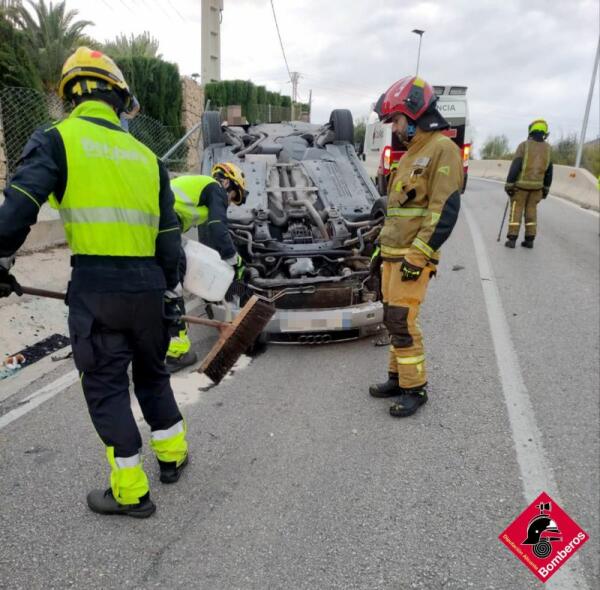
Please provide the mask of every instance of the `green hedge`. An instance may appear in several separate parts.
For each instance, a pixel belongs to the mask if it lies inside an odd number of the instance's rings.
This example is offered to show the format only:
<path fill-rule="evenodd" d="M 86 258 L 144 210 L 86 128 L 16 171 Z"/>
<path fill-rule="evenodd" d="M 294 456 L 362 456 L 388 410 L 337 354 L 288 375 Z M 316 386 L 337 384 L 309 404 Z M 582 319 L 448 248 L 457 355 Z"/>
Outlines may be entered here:
<path fill-rule="evenodd" d="M 181 129 L 182 90 L 178 68 L 175 64 L 166 62 L 158 58 L 137 56 L 116 59 L 117 64 L 122 71 L 132 90 L 141 105 L 142 113 L 149 116 L 174 129 Z"/>
<path fill-rule="evenodd" d="M 291 107 L 291 98 L 276 92 L 268 91 L 265 86 L 256 85 L 250 81 L 236 80 L 227 80 L 208 83 L 204 86 L 205 99 L 210 99 L 212 108 L 234 105 L 241 105 L 244 116 L 251 122 L 256 121 L 259 106 L 270 105 L 274 107 Z M 308 104 L 297 103 L 296 105 L 302 111 L 309 111 Z"/>

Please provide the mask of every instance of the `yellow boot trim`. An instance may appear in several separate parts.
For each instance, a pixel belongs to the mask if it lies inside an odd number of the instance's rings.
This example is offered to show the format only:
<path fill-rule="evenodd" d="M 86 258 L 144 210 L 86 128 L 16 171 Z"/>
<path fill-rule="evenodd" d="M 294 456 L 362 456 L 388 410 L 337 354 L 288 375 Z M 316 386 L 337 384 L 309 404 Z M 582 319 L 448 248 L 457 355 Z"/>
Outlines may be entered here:
<path fill-rule="evenodd" d="M 177 467 L 183 462 L 187 455 L 188 451 L 188 447 L 186 439 L 186 432 L 187 430 L 184 419 L 169 428 L 164 430 L 158 430 L 152 431 L 150 444 L 156 456 L 160 461 L 167 462 L 176 462 Z"/>
<path fill-rule="evenodd" d="M 111 467 L 110 483 L 114 498 L 120 504 L 130 505 L 139 503 L 139 499 L 150 491 L 147 477 L 143 469 L 141 458 L 139 453 L 130 457 L 115 457 L 114 452 L 114 447 L 107 447 L 106 453 L 108 461 Z"/>
<path fill-rule="evenodd" d="M 167 356 L 175 358 L 178 358 L 189 352 L 191 346 L 191 342 L 187 334 L 187 328 L 179 332 L 178 336 L 171 338 L 167 352 Z"/>

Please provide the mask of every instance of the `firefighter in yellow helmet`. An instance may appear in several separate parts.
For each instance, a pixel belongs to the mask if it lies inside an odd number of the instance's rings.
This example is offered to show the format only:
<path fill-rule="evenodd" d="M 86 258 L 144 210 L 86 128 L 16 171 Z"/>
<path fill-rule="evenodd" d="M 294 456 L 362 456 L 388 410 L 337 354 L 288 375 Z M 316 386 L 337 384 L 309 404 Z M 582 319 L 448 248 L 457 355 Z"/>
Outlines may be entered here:
<path fill-rule="evenodd" d="M 518 237 L 523 216 L 525 221 L 525 235 L 521 245 L 527 248 L 533 248 L 537 230 L 537 204 L 548 195 L 552 181 L 553 169 L 551 158 L 551 147 L 546 141 L 549 134 L 547 121 L 538 118 L 530 124 L 528 130 L 528 139 L 519 145 L 510 167 L 505 186 L 505 192 L 510 196 L 510 216 L 505 247 L 514 248 Z"/>
<path fill-rule="evenodd" d="M 235 247 L 228 230 L 227 209 L 230 204 L 239 206 L 245 203 L 247 194 L 245 177 L 241 169 L 233 163 L 219 163 L 212 167 L 211 176 L 199 175 L 184 175 L 170 180 L 175 199 L 175 210 L 183 233 L 196 226 L 206 225 L 208 232 L 208 245 L 217 250 L 223 259 L 235 269 L 237 280 L 242 279 L 244 272 L 244 262 Z M 198 357 L 192 350 L 185 322 L 180 320 L 172 323 L 170 330 L 171 338 L 166 359 L 167 369 L 172 373 L 196 362 Z M 185 314 L 184 300 L 180 289 L 176 302 L 177 307 L 173 317 Z M 182 281 L 186 271 L 186 259 L 183 249 L 180 256 L 179 276 Z"/>
<path fill-rule="evenodd" d="M 420 309 L 431 277 L 435 274 L 441 247 L 450 235 L 458 218 L 463 180 L 463 169 L 461 155 L 457 145 L 441 133 L 450 126 L 435 107 L 437 98 L 432 87 L 419 77 L 409 76 L 396 82 L 382 96 L 375 107 L 381 120 L 392 123 L 392 132 L 409 147 L 389 179 L 386 217 L 380 234 L 381 280 L 384 310 L 384 322 L 390 335 L 390 349 L 387 381 L 369 386 L 369 393 L 375 397 L 398 397 L 389 409 L 392 416 L 405 417 L 414 414 L 427 400 L 427 378 L 423 340 L 418 320 Z"/>
<path fill-rule="evenodd" d="M 168 323 L 163 316 L 166 293 L 176 288 L 181 237 L 166 169 L 153 152 L 119 127 L 119 114 L 128 108 L 132 95 L 117 64 L 102 52 L 80 47 L 67 59 L 63 67 L 58 95 L 72 103 L 74 109 L 65 120 L 35 131 L 24 148 L 19 166 L 4 192 L 6 198 L 0 209 L 0 296 L 19 291 L 18 284 L 9 272 L 15 253 L 23 243 L 43 203 L 49 200 L 60 214 L 72 255 L 72 274 L 67 297 L 69 309 L 68 322 L 74 360 L 93 425 L 106 446 L 106 455 L 111 468 L 110 487 L 88 493 L 88 506 L 96 513 L 148 517 L 155 511 L 140 453 L 143 442 L 131 409 L 128 368 L 131 364 L 134 391 L 151 430 L 151 447 L 158 460 L 161 483 L 175 483 L 188 460 L 185 424 L 174 397 L 164 360 L 168 344 Z M 74 439 L 72 453 L 78 453 Z"/>

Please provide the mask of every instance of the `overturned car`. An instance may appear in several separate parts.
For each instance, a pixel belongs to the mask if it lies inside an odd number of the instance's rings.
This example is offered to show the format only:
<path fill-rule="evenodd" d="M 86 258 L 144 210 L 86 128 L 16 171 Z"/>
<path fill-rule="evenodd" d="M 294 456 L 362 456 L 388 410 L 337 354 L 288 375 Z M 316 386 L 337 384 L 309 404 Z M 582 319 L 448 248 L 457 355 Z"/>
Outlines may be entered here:
<path fill-rule="evenodd" d="M 202 123 L 203 145 L 202 174 L 209 174 L 214 165 L 221 162 L 233 162 L 243 170 L 249 193 L 245 205 L 228 209 L 229 229 L 238 251 L 245 260 L 247 271 L 243 284 L 234 284 L 222 304 L 208 304 L 209 314 L 219 319 L 231 319 L 252 293 L 274 300 L 277 311 L 263 335 L 266 340 L 284 343 L 319 343 L 352 339 L 380 331 L 383 314 L 377 279 L 369 278 L 369 261 L 385 215 L 385 205 L 358 158 L 353 146 L 353 123 L 350 111 L 340 109 L 332 112 L 328 123 L 324 125 L 297 122 L 243 126 L 222 126 L 218 112 L 205 112 Z M 210 246 L 206 230 L 201 225 L 198 239 Z"/>

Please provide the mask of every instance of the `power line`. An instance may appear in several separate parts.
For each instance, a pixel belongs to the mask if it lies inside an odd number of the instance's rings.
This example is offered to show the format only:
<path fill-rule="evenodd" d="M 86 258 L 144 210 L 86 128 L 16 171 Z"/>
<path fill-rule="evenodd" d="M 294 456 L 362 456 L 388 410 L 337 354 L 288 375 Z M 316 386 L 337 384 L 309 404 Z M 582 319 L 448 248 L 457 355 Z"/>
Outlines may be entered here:
<path fill-rule="evenodd" d="M 176 13 L 182 21 L 183 22 L 185 23 L 186 21 L 182 14 L 179 11 L 171 1 L 172 0 L 167 0 L 167 1 L 169 5 Z"/>
<path fill-rule="evenodd" d="M 287 60 L 279 28 L 275 11 L 273 0 L 270 0 L 274 19 L 275 24 L 280 44 L 284 60 L 289 77 L 291 82 L 293 83 L 293 79 Z"/>

